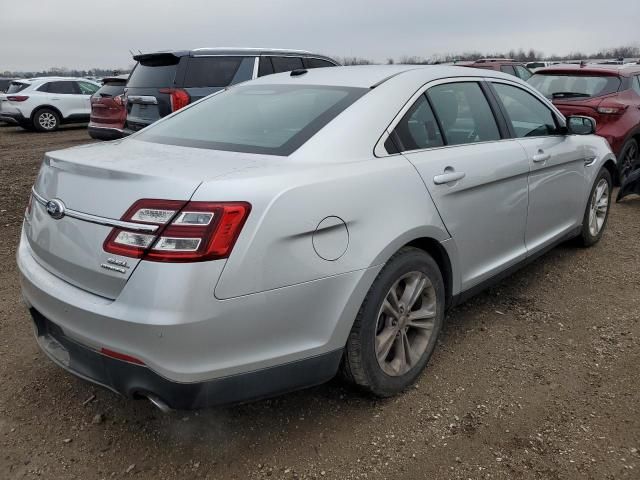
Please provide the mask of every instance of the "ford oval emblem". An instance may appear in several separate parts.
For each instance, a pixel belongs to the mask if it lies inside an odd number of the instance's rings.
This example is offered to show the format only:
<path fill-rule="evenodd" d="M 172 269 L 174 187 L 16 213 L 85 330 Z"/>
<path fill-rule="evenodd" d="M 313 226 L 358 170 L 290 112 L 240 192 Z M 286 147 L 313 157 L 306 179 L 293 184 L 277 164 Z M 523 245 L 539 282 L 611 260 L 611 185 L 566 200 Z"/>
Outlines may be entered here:
<path fill-rule="evenodd" d="M 53 218 L 57 220 L 63 218 L 65 214 L 65 207 L 62 201 L 56 199 L 52 199 L 47 202 L 46 207 L 47 213 Z"/>

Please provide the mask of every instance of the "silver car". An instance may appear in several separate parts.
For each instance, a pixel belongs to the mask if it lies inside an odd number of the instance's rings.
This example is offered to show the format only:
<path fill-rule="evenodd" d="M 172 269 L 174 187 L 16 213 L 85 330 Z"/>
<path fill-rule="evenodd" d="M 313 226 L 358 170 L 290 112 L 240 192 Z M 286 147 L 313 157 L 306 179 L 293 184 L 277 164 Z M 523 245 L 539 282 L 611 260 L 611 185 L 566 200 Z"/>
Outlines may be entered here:
<path fill-rule="evenodd" d="M 23 295 L 33 317 L 39 345 L 54 362 L 78 376 L 130 397 L 148 397 L 161 408 L 188 408 L 255 399 L 328 381 L 340 370 L 356 384 L 378 396 L 395 395 L 416 380 L 431 356 L 448 309 L 563 241 L 576 237 L 587 247 L 599 241 L 607 221 L 615 160 L 605 140 L 593 135 L 594 121 L 586 117 L 565 117 L 548 101 L 520 79 L 498 72 L 457 67 L 395 65 L 297 70 L 238 85 L 195 103 L 122 141 L 76 147 L 46 154 L 27 209 L 18 253 Z"/>

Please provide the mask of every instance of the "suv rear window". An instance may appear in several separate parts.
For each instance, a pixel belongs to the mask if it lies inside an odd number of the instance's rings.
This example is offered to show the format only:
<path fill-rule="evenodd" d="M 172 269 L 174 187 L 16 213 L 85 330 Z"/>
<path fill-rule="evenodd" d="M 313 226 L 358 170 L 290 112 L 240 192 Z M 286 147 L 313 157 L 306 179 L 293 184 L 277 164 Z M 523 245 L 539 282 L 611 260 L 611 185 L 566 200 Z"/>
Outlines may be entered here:
<path fill-rule="evenodd" d="M 124 93 L 125 83 L 106 83 L 96 92 L 95 96 L 106 98 L 108 97 L 112 97 L 120 95 Z"/>
<path fill-rule="evenodd" d="M 592 75 L 549 74 L 535 73 L 527 82 L 548 98 L 555 99 L 575 99 L 595 97 L 610 94 L 618 91 L 622 81 L 616 76 Z"/>
<path fill-rule="evenodd" d="M 248 85 L 232 88 L 186 108 L 176 115 L 149 127 L 136 137 L 140 140 L 159 143 L 228 151 L 288 156 L 341 112 L 366 93 L 368 89 L 345 87 L 301 85 Z"/>
<path fill-rule="evenodd" d="M 163 55 L 154 55 L 144 59 L 139 62 L 134 69 L 128 81 L 127 87 L 169 87 L 173 85 L 179 61 L 179 57 L 169 54 Z"/>
<path fill-rule="evenodd" d="M 237 83 L 251 79 L 255 60 L 255 57 L 211 56 L 213 57 L 194 57 L 189 59 L 184 82 L 184 87 L 225 87 Z"/>
<path fill-rule="evenodd" d="M 20 82 L 12 82 L 9 86 L 6 92 L 8 94 L 17 93 L 23 90 L 28 87 L 29 84 Z"/>

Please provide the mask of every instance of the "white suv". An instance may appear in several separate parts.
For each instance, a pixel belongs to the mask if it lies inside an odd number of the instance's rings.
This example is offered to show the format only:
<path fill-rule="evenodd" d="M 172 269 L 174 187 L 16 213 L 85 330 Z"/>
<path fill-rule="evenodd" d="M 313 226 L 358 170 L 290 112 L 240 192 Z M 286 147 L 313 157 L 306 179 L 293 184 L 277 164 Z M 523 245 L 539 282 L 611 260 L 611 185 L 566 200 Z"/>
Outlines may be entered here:
<path fill-rule="evenodd" d="M 13 80 L 6 93 L 0 95 L 0 121 L 17 124 L 26 129 L 43 132 L 56 130 L 61 124 L 66 123 L 88 122 L 91 109 L 90 98 L 101 86 L 97 83 L 83 78 L 55 77 L 43 77 L 39 78 Z"/>

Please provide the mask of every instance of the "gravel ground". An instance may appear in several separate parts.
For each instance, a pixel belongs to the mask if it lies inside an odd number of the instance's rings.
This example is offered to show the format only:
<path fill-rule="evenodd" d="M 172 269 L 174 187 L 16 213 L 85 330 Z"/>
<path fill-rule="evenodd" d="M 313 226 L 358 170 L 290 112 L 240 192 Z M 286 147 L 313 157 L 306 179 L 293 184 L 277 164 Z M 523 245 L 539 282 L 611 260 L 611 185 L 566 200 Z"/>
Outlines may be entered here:
<path fill-rule="evenodd" d="M 325 385 L 258 403 L 196 412 L 163 414 L 144 401 L 125 400 L 75 378 L 53 365 L 36 347 L 28 314 L 21 303 L 14 255 L 28 193 L 44 152 L 90 141 L 85 128 L 69 128 L 50 134 L 38 134 L 0 127 L 0 260 L 0 479 L 200 478 L 221 479 L 301 478 L 582 479 L 639 479 L 640 471 L 640 197 L 634 197 L 614 206 L 603 241 L 589 250 L 563 245 L 503 282 L 451 312 L 438 348 L 417 386 L 399 397 L 386 400 L 371 399 L 337 380 Z"/>

